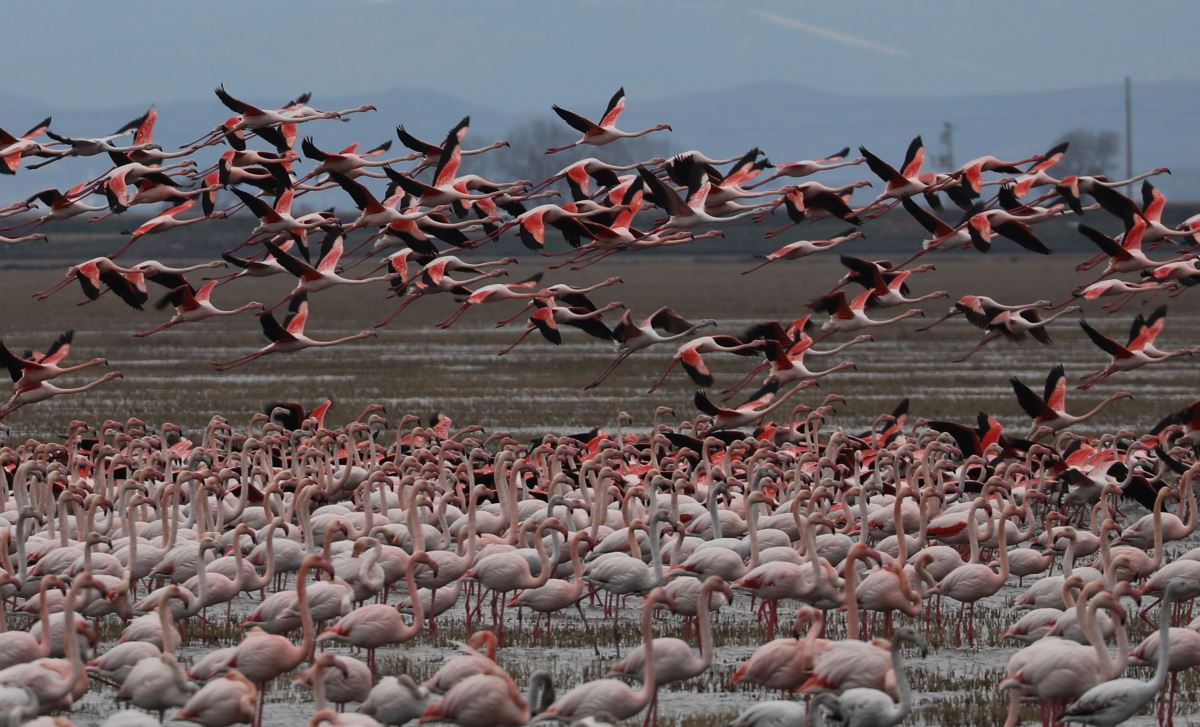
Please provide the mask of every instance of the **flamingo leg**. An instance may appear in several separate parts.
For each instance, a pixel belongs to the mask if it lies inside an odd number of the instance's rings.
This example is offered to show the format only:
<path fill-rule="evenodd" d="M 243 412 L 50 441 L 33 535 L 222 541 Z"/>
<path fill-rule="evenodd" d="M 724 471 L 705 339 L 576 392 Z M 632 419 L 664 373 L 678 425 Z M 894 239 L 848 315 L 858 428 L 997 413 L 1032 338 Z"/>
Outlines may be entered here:
<path fill-rule="evenodd" d="M 503 356 L 509 353 L 519 345 L 536 329 L 532 326 L 528 326 L 522 334 L 510 345 L 500 351 L 497 355 L 499 356 Z"/>

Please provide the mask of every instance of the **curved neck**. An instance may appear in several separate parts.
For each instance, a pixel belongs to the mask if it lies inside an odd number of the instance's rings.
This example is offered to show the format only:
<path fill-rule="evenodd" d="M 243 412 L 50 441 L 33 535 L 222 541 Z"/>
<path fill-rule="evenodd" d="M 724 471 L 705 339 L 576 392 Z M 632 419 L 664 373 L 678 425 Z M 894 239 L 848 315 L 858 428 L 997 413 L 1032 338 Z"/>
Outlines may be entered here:
<path fill-rule="evenodd" d="M 644 601 L 641 622 L 641 628 L 643 640 L 644 663 L 643 672 L 643 685 L 635 699 L 639 709 L 649 703 L 656 693 L 657 688 L 654 664 L 654 647 L 651 629 L 651 622 L 655 607 L 658 600 L 652 597 Z"/>
<path fill-rule="evenodd" d="M 703 586 L 701 590 L 697 616 L 699 632 L 699 643 L 701 670 L 707 669 L 711 665 L 713 657 L 713 638 L 710 613 L 713 588 Z"/>
<path fill-rule="evenodd" d="M 900 641 L 896 641 L 892 646 L 891 660 L 897 686 L 900 696 L 900 701 L 892 710 L 892 724 L 898 724 L 904 721 L 912 708 L 912 698 L 910 686 L 907 675 Z"/>
<path fill-rule="evenodd" d="M 1169 646 L 1170 624 L 1170 613 L 1175 600 L 1169 591 L 1162 600 L 1158 617 L 1158 629 L 1159 637 L 1157 666 L 1153 677 L 1149 684 L 1149 691 L 1154 694 L 1158 693 L 1163 686 L 1169 671 Z"/>
<path fill-rule="evenodd" d="M 308 564 L 302 564 L 297 575 L 297 596 L 299 603 L 303 636 L 301 646 L 297 649 L 293 649 L 292 654 L 293 659 L 292 668 L 307 659 L 314 649 L 315 643 L 315 636 L 313 620 L 307 595 L 307 579 L 309 568 Z"/>
<path fill-rule="evenodd" d="M 413 618 L 411 622 L 400 627 L 397 636 L 397 640 L 406 641 L 415 637 L 420 631 L 424 616 L 423 605 L 418 588 L 415 582 L 415 567 L 418 561 L 410 558 L 406 566 L 406 583 L 412 606 Z M 431 600 L 431 608 L 433 605 Z"/>
<path fill-rule="evenodd" d="M 856 591 L 857 583 L 856 563 L 858 558 L 856 553 L 852 553 L 846 557 L 846 565 L 844 579 L 844 590 L 842 595 L 846 607 L 847 633 L 846 640 L 858 640 L 858 608 Z"/>

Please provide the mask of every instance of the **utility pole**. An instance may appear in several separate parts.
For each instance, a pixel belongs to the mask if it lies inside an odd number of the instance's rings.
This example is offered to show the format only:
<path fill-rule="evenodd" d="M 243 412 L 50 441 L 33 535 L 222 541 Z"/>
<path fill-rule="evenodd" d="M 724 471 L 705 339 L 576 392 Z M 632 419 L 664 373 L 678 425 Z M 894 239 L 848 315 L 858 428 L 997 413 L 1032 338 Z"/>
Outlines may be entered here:
<path fill-rule="evenodd" d="M 1133 174 L 1133 123 L 1131 89 L 1131 78 L 1126 75 L 1124 85 L 1125 126 L 1126 178 L 1131 178 Z M 1131 189 L 1131 185 L 1127 185 L 1125 192 L 1128 195 L 1132 194 Z"/>
<path fill-rule="evenodd" d="M 948 170 L 954 168 L 954 158 L 953 135 L 955 125 L 949 122 L 944 122 L 939 138 L 943 148 L 943 152 L 940 161 L 940 166 Z"/>

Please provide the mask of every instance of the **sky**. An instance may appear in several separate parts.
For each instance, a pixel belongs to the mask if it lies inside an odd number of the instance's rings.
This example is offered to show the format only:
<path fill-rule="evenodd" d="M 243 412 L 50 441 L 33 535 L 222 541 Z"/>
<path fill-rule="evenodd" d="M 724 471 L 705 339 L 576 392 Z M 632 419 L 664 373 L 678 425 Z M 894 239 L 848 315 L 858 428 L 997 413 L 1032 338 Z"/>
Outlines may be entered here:
<path fill-rule="evenodd" d="M 855 95 L 957 96 L 967 93 L 1016 92 L 1111 84 L 1128 75 L 1136 81 L 1200 79 L 1200 45 L 1192 37 L 1200 19 L 1200 2 L 1175 0 L 1136 3 L 1118 0 L 1008 0 L 1004 3 L 934 0 L 917 3 L 777 0 L 509 0 L 505 2 L 411 2 L 404 0 L 271 0 L 183 3 L 142 0 L 109 0 L 103 3 L 78 3 L 60 14 L 34 2 L 5 7 L 5 42 L 0 45 L 0 93 L 22 94 L 68 109 L 209 99 L 214 84 L 222 83 L 239 98 L 284 100 L 302 89 L 321 95 L 352 95 L 390 88 L 428 88 L 511 112 L 590 100 L 600 105 L 623 83 L 631 100 L 726 88 L 751 81 L 788 81 L 823 91 Z"/>

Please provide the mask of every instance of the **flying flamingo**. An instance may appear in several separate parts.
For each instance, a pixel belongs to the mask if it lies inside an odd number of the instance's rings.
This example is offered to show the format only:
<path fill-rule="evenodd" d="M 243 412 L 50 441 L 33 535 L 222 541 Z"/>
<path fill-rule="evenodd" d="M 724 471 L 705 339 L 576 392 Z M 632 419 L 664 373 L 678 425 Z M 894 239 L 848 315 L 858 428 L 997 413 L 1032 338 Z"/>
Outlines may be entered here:
<path fill-rule="evenodd" d="M 987 296 L 969 294 L 961 297 L 947 313 L 930 324 L 914 329 L 920 333 L 929 330 L 957 315 L 963 315 L 970 324 L 982 329 L 986 329 L 988 325 L 996 316 L 1005 311 L 1018 312 L 1030 308 L 1050 307 L 1051 302 L 1047 300 L 1040 300 L 1027 304 L 1008 305 L 1000 303 L 994 299 Z"/>
<path fill-rule="evenodd" d="M 1036 154 L 1014 161 L 1003 161 L 991 155 L 982 156 L 971 160 L 962 165 L 956 172 L 951 172 L 950 176 L 957 177 L 975 197 L 980 194 L 983 181 L 982 173 L 988 171 L 1002 172 L 1008 174 L 1020 174 L 1025 173 L 1018 166 L 1022 164 L 1041 162 L 1046 156 L 1042 154 Z"/>
<path fill-rule="evenodd" d="M 469 294 L 458 309 L 447 318 L 436 325 L 443 330 L 447 330 L 473 307 L 485 303 L 500 302 L 510 300 L 532 299 L 539 297 L 540 293 L 536 288 L 542 274 L 539 273 L 521 282 L 509 284 L 493 284 L 482 286 Z M 486 274 L 487 278 L 500 272 Z"/>
<path fill-rule="evenodd" d="M 991 342 L 1002 336 L 1013 342 L 1023 342 L 1027 335 L 1045 345 L 1051 345 L 1051 340 L 1046 327 L 1057 318 L 1081 310 L 1080 306 L 1069 306 L 1058 312 L 1043 318 L 1036 308 L 1026 307 L 1019 310 L 1001 310 L 988 322 L 985 328 L 988 333 L 968 352 L 954 361 L 959 362 L 965 361 Z"/>
<path fill-rule="evenodd" d="M 1124 345 L 1096 330 L 1084 320 L 1080 320 L 1080 325 L 1091 340 L 1106 353 L 1111 356 L 1111 360 L 1104 368 L 1083 377 L 1082 382 L 1078 388 L 1082 390 L 1090 388 L 1117 372 L 1132 370 L 1148 364 L 1165 361 L 1185 355 L 1193 356 L 1200 352 L 1200 348 L 1183 348 L 1168 352 L 1159 350 L 1154 347 L 1154 342 L 1165 324 L 1166 306 L 1159 306 L 1147 320 L 1140 315 L 1135 319 L 1128 342 Z"/>
<path fill-rule="evenodd" d="M 168 292 L 156 307 L 163 307 L 167 304 L 174 306 L 174 314 L 170 320 L 153 328 L 133 334 L 137 337 L 146 337 L 185 323 L 195 322 L 209 318 L 229 316 L 253 309 L 263 310 L 263 305 L 255 300 L 232 309 L 219 309 L 210 302 L 210 296 L 220 281 L 210 280 L 197 290 L 188 285 L 178 287 Z"/>
<path fill-rule="evenodd" d="M 809 303 L 810 310 L 829 312 L 829 319 L 822 324 L 821 331 L 827 336 L 836 333 L 848 332 L 882 326 L 915 316 L 924 317 L 924 312 L 920 309 L 910 309 L 894 317 L 885 319 L 872 319 L 866 316 L 865 310 L 875 293 L 872 288 L 864 291 L 848 302 L 845 293 L 840 291 L 819 298 Z"/>
<path fill-rule="evenodd" d="M 307 230 L 315 228 L 328 226 L 331 221 L 321 216 L 309 221 L 303 221 L 290 214 L 294 193 L 291 189 L 285 189 L 273 205 L 236 187 L 230 187 L 231 190 L 261 222 L 251 231 L 248 241 L 264 235 L 274 235 L 280 233 L 286 233 L 295 237 L 302 246 L 307 247 Z"/>
<path fill-rule="evenodd" d="M 312 137 L 306 137 L 301 144 L 301 150 L 306 158 L 320 163 L 296 183 L 300 183 L 323 174 L 334 172 L 351 178 L 361 176 L 380 178 L 387 178 L 383 173 L 369 171 L 370 167 L 380 167 L 417 158 L 417 153 L 385 159 L 375 159 L 391 149 L 390 140 L 364 152 L 358 152 L 358 143 L 352 144 L 337 152 L 323 151 L 315 145 Z"/>
<path fill-rule="evenodd" d="M 1064 368 L 1061 364 L 1050 371 L 1047 377 L 1044 394 L 1040 397 L 1014 376 L 1010 381 L 1022 409 L 1034 420 L 1031 428 L 1030 437 L 1040 429 L 1045 428 L 1053 432 L 1088 420 L 1099 414 L 1102 410 L 1115 401 L 1133 398 L 1132 394 L 1125 391 L 1118 391 L 1099 403 L 1091 410 L 1079 416 L 1068 414 L 1065 409 L 1065 401 L 1067 386 Z"/>
<path fill-rule="evenodd" d="M 555 105 L 551 107 L 557 115 L 570 126 L 583 134 L 579 140 L 565 146 L 548 148 L 545 153 L 550 154 L 570 149 L 583 144 L 601 146 L 623 138 L 635 138 L 659 131 L 672 131 L 670 124 L 660 124 L 635 132 L 626 132 L 615 127 L 624 109 L 626 101 L 623 86 L 612 96 L 601 120 L 597 123 L 568 110 Z"/>
<path fill-rule="evenodd" d="M 8 370 L 13 382 L 39 383 L 94 366 L 107 363 L 106 359 L 96 357 L 82 364 L 63 367 L 58 365 L 69 355 L 74 332 L 68 331 L 58 337 L 44 353 L 19 356 L 12 354 L 0 339 L 0 361 Z"/>
<path fill-rule="evenodd" d="M 817 182 L 808 182 L 783 188 L 779 200 L 765 205 L 765 211 L 761 211 L 753 218 L 757 222 L 763 222 L 769 214 L 780 205 L 784 206 L 789 223 L 765 232 L 763 237 L 767 239 L 775 238 L 792 227 L 808 221 L 815 221 L 825 219 L 838 219 L 854 225 L 863 224 L 859 214 L 870 207 L 855 209 L 850 206 L 854 190 L 864 186 L 871 186 L 868 180 L 861 180 L 838 187 L 830 187 Z"/>
<path fill-rule="evenodd" d="M 347 233 L 361 228 L 387 226 L 395 223 L 412 222 L 445 207 L 436 207 L 429 210 L 414 209 L 414 211 L 402 212 L 395 207 L 408 196 L 402 189 L 381 202 L 362 184 L 337 172 L 330 172 L 329 177 L 351 197 L 360 212 L 360 217 L 343 227 Z"/>
<path fill-rule="evenodd" d="M 100 378 L 76 387 L 61 387 L 44 381 L 35 383 L 31 382 L 18 383 L 8 398 L 0 407 L 0 420 L 6 417 L 14 411 L 26 405 L 43 401 L 56 396 L 76 394 L 83 393 L 114 379 L 123 378 L 123 374 L 117 370 L 105 374 Z"/>
<path fill-rule="evenodd" d="M 122 126 L 111 134 L 101 137 L 70 137 L 58 134 L 47 128 L 46 135 L 55 141 L 66 146 L 65 150 L 43 149 L 45 153 L 54 152 L 49 160 L 28 166 L 31 170 L 43 167 L 64 158 L 93 156 L 109 152 L 130 152 L 143 150 L 152 146 L 151 142 L 135 142 L 133 146 L 120 147 L 112 143 L 119 139 L 134 134 L 146 120 L 147 115 L 143 114 Z"/>
<path fill-rule="evenodd" d="M 703 413 L 713 417 L 712 425 L 709 431 L 712 432 L 756 424 L 784 403 L 792 396 L 804 389 L 816 385 L 816 381 L 809 379 L 800 382 L 795 386 L 780 395 L 767 390 L 763 396 L 747 402 L 736 408 L 722 407 L 713 404 L 703 392 L 696 392 L 694 399 L 695 406 Z"/>
<path fill-rule="evenodd" d="M 449 293 L 467 298 L 480 294 L 481 303 L 493 295 L 503 300 L 511 286 L 519 290 L 534 286 L 541 276 L 540 272 L 525 281 L 507 286 L 487 285 L 473 291 L 465 286 L 486 279 L 507 275 L 507 270 L 501 269 L 483 272 L 470 278 L 456 279 L 446 275 L 422 275 L 406 284 L 394 279 L 392 284 L 394 292 L 402 297 L 401 303 L 379 323 L 375 324 L 376 328 L 384 327 L 420 298 L 438 293 Z M 513 293 L 511 297 L 524 298 L 533 298 L 536 294 Z M 458 315 L 465 313 L 465 308 L 460 308 Z"/>
<path fill-rule="evenodd" d="M 154 234 L 160 234 L 179 228 L 206 221 L 210 219 L 221 219 L 225 216 L 223 211 L 214 211 L 211 215 L 182 219 L 178 216 L 196 206 L 196 199 L 190 199 L 172 207 L 142 224 L 131 232 L 128 240 L 117 250 L 109 255 L 110 258 L 119 256 L 127 250 L 141 237 Z"/>
<path fill-rule="evenodd" d="M 676 191 L 644 167 L 638 167 L 640 177 L 652 198 L 668 213 L 668 218 L 655 226 L 653 233 L 687 231 L 698 225 L 709 224 L 720 224 L 757 214 L 762 207 L 753 207 L 730 215 L 720 216 L 712 215 L 706 211 L 706 200 L 712 188 L 711 184 L 707 179 L 689 194 L 686 203 Z"/>
<path fill-rule="evenodd" d="M 535 309 L 526 328 L 514 342 L 500 351 L 497 355 L 507 355 L 531 334 L 534 330 L 538 330 L 547 340 L 556 345 L 561 344 L 562 339 L 559 325 L 567 325 L 578 328 L 593 337 L 606 341 L 612 340 L 612 333 L 599 318 L 605 313 L 625 307 L 623 303 L 616 301 L 599 308 L 592 310 L 579 306 L 566 306 L 558 305 L 553 297 L 540 297 L 533 299 Z"/>
<path fill-rule="evenodd" d="M 866 157 L 847 158 L 850 152 L 849 146 L 844 148 L 826 157 L 818 159 L 787 162 L 776 165 L 776 171 L 769 177 L 752 185 L 747 185 L 745 189 L 754 189 L 782 177 L 802 178 L 818 172 L 858 165 L 866 162 Z"/>
<path fill-rule="evenodd" d="M 716 325 L 716 321 L 711 319 L 703 319 L 695 323 L 689 322 L 670 308 L 664 307 L 658 309 L 648 317 L 635 323 L 629 310 L 625 312 L 613 331 L 617 351 L 617 355 L 600 376 L 585 388 L 590 389 L 597 387 L 601 383 L 627 358 L 637 352 L 655 345 L 680 339 L 703 327 Z"/>
<path fill-rule="evenodd" d="M 321 257 L 316 267 L 296 257 L 269 241 L 263 243 L 272 257 L 286 270 L 298 278 L 297 284 L 289 293 L 273 304 L 263 310 L 268 312 L 289 301 L 339 285 L 363 285 L 392 279 L 392 274 L 363 278 L 347 278 L 336 272 L 344 251 L 344 235 L 339 231 L 335 230 L 328 233 L 322 245 Z"/>
<path fill-rule="evenodd" d="M 45 155 L 53 151 L 47 152 L 47 147 L 33 140 L 47 131 L 51 122 L 51 117 L 46 117 L 19 137 L 15 137 L 3 129 L 0 129 L 0 173 L 13 175 L 18 171 L 22 157 L 35 154 Z"/>
<path fill-rule="evenodd" d="M 897 201 L 913 195 L 926 192 L 934 184 L 933 174 L 922 175 L 921 171 L 925 158 L 925 152 L 922 138 L 918 135 L 910 142 L 901 171 L 897 170 L 862 146 L 858 147 L 870 170 L 887 183 L 885 189 L 869 207 L 875 207 L 888 200 Z"/>
<path fill-rule="evenodd" d="M 658 389 L 676 365 L 681 365 L 695 384 L 704 388 L 712 386 L 714 380 L 711 372 L 701 356 L 706 353 L 731 353 L 742 356 L 755 356 L 756 352 L 766 346 L 766 342 L 762 340 L 746 341 L 730 335 L 712 335 L 697 338 L 681 345 L 677 350 L 667 368 L 646 393 L 652 393 Z"/>
<path fill-rule="evenodd" d="M 400 124 L 395 130 L 398 138 L 404 146 L 412 150 L 422 157 L 423 161 L 416 171 L 429 166 L 436 166 L 440 161 L 442 155 L 445 151 L 444 145 L 438 145 L 424 141 L 414 136 L 406 130 L 404 126 Z M 465 156 L 482 154 L 495 149 L 510 147 L 509 141 L 499 140 L 486 146 L 472 149 L 462 149 L 460 153 Z M 451 129 L 450 134 L 456 137 L 457 142 L 461 142 L 469 132 L 470 116 L 466 116 Z"/>
<path fill-rule="evenodd" d="M 27 233 L 49 222 L 65 220 L 90 212 L 102 212 L 108 209 L 107 205 L 88 205 L 80 200 L 80 194 L 84 185 L 80 184 L 64 193 L 56 189 L 47 189 L 36 193 L 27 199 L 30 203 L 35 199 L 48 208 L 47 213 L 31 220 L 5 229 L 5 232 L 20 229 Z"/>
<path fill-rule="evenodd" d="M 1150 281 L 1137 283 L 1114 278 L 1100 281 L 1075 289 L 1071 296 L 1053 306 L 1057 308 L 1078 298 L 1082 298 L 1089 301 L 1111 296 L 1119 299 L 1103 307 L 1112 314 L 1129 303 L 1139 292 L 1161 290 L 1168 287 L 1169 283 L 1155 282 Z"/>
<path fill-rule="evenodd" d="M 221 126 L 187 146 L 191 147 L 210 143 L 224 135 L 233 134 L 243 130 L 256 132 L 272 143 L 273 136 L 268 132 L 284 125 L 292 125 L 322 119 L 333 119 L 346 120 L 342 117 L 350 114 L 377 110 L 371 104 L 338 111 L 322 111 L 303 105 L 307 100 L 305 95 L 301 104 L 292 104 L 280 109 L 264 109 L 236 98 L 226 92 L 223 85 L 217 87 L 215 92 L 219 100 L 231 110 L 240 115 L 233 124 Z"/>
<path fill-rule="evenodd" d="M 758 256 L 764 261 L 742 272 L 743 275 L 751 273 L 777 260 L 797 260 L 824 251 L 829 250 L 852 240 L 863 238 L 865 235 L 861 230 L 852 229 L 842 234 L 825 240 L 802 240 L 785 245 L 771 253 Z"/>
<path fill-rule="evenodd" d="M 366 338 L 378 337 L 375 331 L 365 331 L 339 338 L 325 341 L 313 339 L 305 335 L 304 331 L 308 316 L 308 303 L 306 297 L 302 295 L 292 298 L 289 308 L 289 314 L 281 327 L 270 312 L 259 315 L 259 319 L 264 335 L 272 342 L 255 352 L 231 360 L 214 362 L 217 371 L 226 371 L 236 368 L 273 353 L 291 353 L 314 347 L 330 347 Z"/>
<path fill-rule="evenodd" d="M 1093 228 L 1083 224 L 1078 225 L 1078 231 L 1098 246 L 1109 259 L 1107 265 L 1098 277 L 1089 284 L 1095 283 L 1114 273 L 1139 272 L 1143 270 L 1192 260 L 1195 256 L 1190 254 L 1163 261 L 1152 261 L 1145 254 L 1142 249 L 1147 224 L 1142 218 L 1135 216 L 1121 240 L 1116 240 Z M 1081 270 L 1091 266 L 1085 263 L 1076 267 Z"/>

